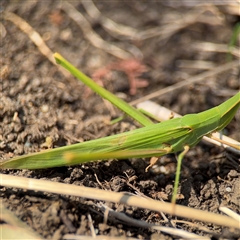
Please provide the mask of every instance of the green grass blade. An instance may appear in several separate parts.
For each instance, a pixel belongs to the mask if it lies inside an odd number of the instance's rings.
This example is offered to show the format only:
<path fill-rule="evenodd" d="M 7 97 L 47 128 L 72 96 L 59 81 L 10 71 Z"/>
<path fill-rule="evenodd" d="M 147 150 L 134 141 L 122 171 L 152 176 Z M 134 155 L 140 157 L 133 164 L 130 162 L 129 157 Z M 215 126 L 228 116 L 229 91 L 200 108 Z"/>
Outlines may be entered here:
<path fill-rule="evenodd" d="M 56 61 L 56 62 L 66 69 L 73 75 L 89 87 L 95 92 L 101 96 L 101 97 L 106 99 L 117 107 L 128 115 L 130 116 L 144 126 L 148 126 L 154 124 L 151 120 L 141 113 L 136 109 L 124 101 L 120 99 L 113 94 L 97 84 L 91 79 L 84 74 L 76 68 L 59 54 L 55 52 L 54 57 Z"/>
<path fill-rule="evenodd" d="M 240 22 L 238 22 L 234 27 L 232 35 L 228 46 L 227 61 L 232 61 L 232 53 L 231 55 L 233 47 L 235 46 L 237 42 L 238 36 L 240 33 Z"/>

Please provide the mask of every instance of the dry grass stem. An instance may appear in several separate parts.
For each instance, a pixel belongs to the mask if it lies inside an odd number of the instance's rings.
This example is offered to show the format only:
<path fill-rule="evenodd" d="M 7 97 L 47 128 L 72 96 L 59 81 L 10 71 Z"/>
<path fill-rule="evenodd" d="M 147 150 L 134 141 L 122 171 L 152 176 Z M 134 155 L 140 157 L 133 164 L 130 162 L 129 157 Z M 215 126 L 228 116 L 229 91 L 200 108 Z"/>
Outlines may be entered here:
<path fill-rule="evenodd" d="M 54 182 L 43 180 L 32 179 L 23 177 L 18 177 L 4 174 L 0 174 L 1 186 L 10 187 L 20 188 L 28 190 L 40 191 L 49 192 L 57 194 L 69 195 L 93 199 L 124 204 L 131 206 L 149 209 L 150 210 L 160 212 L 158 211 L 162 211 L 169 214 L 173 214 L 173 205 L 170 203 L 165 203 L 160 201 L 145 199 L 120 193 L 107 191 L 86 187 L 71 185 L 62 183 Z M 197 209 L 193 209 L 184 206 L 176 205 L 175 208 L 174 215 L 181 217 L 207 222 L 214 224 L 230 227 L 239 228 L 239 222 L 229 217 L 221 215 L 203 211 Z"/>
<path fill-rule="evenodd" d="M 82 1 L 82 4 L 84 7 L 89 16 L 95 21 L 99 21 L 100 23 L 109 34 L 114 36 L 115 37 L 119 37 L 123 36 L 128 37 L 134 35 L 136 35 L 138 32 L 139 31 L 129 26 L 124 25 L 117 23 L 110 19 L 106 17 L 102 14 L 91 0 L 87 0 L 89 1 Z"/>
<path fill-rule="evenodd" d="M 10 12 L 3 12 L 2 15 L 4 19 L 10 21 L 14 24 L 21 30 L 28 35 L 28 36 L 31 40 L 37 47 L 42 54 L 53 64 L 56 65 L 59 70 L 60 71 L 61 71 L 64 76 L 68 78 L 71 77 L 70 73 L 65 70 L 58 65 L 57 65 L 55 60 L 53 56 L 53 53 L 48 46 L 47 46 L 42 38 L 39 33 L 26 22 L 26 21 L 15 14 Z"/>
<path fill-rule="evenodd" d="M 177 19 L 160 27 L 154 27 L 143 31 L 121 24 L 117 23 L 110 19 L 104 16 L 98 9 L 92 1 L 83 1 L 82 4 L 90 17 L 95 21 L 98 21 L 109 34 L 119 38 L 124 38 L 129 39 L 133 41 L 137 41 L 144 40 L 155 37 L 159 37 L 160 40 L 167 39 L 180 30 L 185 28 L 197 22 L 201 22 L 206 24 L 215 25 L 223 24 L 223 22 L 219 16 L 221 15 L 217 8 L 213 6 L 209 5 L 201 7 L 201 10 L 197 9 L 194 9 L 178 19 Z M 202 15 L 207 11 L 211 11 L 213 14 L 213 16 L 208 16 Z"/>
<path fill-rule="evenodd" d="M 64 235 L 63 239 L 70 240 L 138 240 L 137 238 L 127 237 L 117 237 L 111 236 L 99 235 L 95 237 L 90 236 L 76 235 L 71 234 L 68 234 Z"/>
<path fill-rule="evenodd" d="M 168 87 L 159 90 L 131 102 L 130 103 L 131 105 L 135 105 L 144 101 L 149 100 L 155 98 L 159 96 L 183 87 L 192 84 L 196 83 L 201 81 L 201 82 L 209 80 L 209 78 L 210 78 L 216 75 L 224 72 L 228 70 L 239 66 L 240 65 L 239 60 L 235 60 L 235 61 L 218 66 L 213 69 L 204 72 L 200 74 L 189 78 L 183 81 L 177 83 Z"/>
<path fill-rule="evenodd" d="M 66 12 L 71 19 L 76 22 L 83 32 L 84 35 L 87 40 L 94 46 L 105 51 L 110 54 L 118 58 L 123 59 L 127 59 L 133 57 L 130 53 L 104 40 L 95 32 L 93 30 L 90 24 L 84 16 L 72 5 L 66 1 L 62 1 L 62 10 Z"/>
<path fill-rule="evenodd" d="M 239 222 L 239 227 L 240 225 L 240 215 L 234 212 L 230 209 L 226 207 L 220 207 L 219 210 L 221 211 L 232 218 Z"/>
<path fill-rule="evenodd" d="M 128 226 L 133 226 L 141 228 L 148 228 L 163 232 L 176 236 L 184 238 L 204 239 L 207 240 L 206 236 L 203 237 L 192 233 L 187 232 L 183 230 L 174 228 L 167 227 L 163 227 L 158 225 L 152 224 L 150 224 L 144 221 L 135 219 L 132 218 L 127 216 L 126 214 L 114 211 L 111 209 L 105 206 L 103 206 L 102 209 L 103 212 L 107 211 L 109 217 L 119 220 L 125 224 L 130 225 Z"/>
<path fill-rule="evenodd" d="M 203 70 L 208 69 L 206 70 L 210 69 L 214 69 L 212 68 L 216 67 L 216 64 L 212 62 L 208 61 L 196 60 L 179 60 L 177 61 L 177 65 L 179 68 L 183 68 L 198 69 L 205 69 Z"/>
<path fill-rule="evenodd" d="M 30 227 L 20 220 L 11 212 L 5 208 L 3 203 L 1 199 L 0 201 L 0 205 L 1 221 L 5 223 L 3 224 L 1 224 L 1 228 L 0 233 L 1 231 L 1 239 L 44 239 L 30 228 Z"/>
<path fill-rule="evenodd" d="M 208 42 L 198 42 L 193 45 L 193 48 L 199 51 L 214 52 L 227 53 L 229 52 L 229 48 L 228 45 L 224 44 L 220 44 Z M 240 58 L 240 49 L 236 47 L 231 47 L 231 54 L 239 58 Z"/>

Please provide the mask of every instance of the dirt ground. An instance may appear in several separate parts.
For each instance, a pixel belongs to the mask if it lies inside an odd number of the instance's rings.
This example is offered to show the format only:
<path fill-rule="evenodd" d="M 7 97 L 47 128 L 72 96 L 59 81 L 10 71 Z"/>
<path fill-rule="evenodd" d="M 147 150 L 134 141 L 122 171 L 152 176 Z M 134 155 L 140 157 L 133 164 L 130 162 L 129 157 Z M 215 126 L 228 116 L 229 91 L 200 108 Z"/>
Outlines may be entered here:
<path fill-rule="evenodd" d="M 90 92 L 78 81 L 72 77 L 65 77 L 39 50 L 25 33 L 11 21 L 1 18 L 1 65 L 2 69 L 0 111 L 0 158 L 4 160 L 12 157 L 42 150 L 47 137 L 52 137 L 54 148 L 111 135 L 139 127 L 135 122 L 128 118 L 114 125 L 106 125 L 106 119 L 113 119 L 121 115 L 120 111 L 109 109 L 99 96 Z M 160 33 L 145 39 L 127 39 L 126 37 L 112 34 L 105 30 L 98 19 L 93 20 L 87 13 L 80 1 L 70 1 L 91 23 L 93 30 L 105 40 L 123 49 L 135 52 L 135 59 L 142 53 L 142 63 L 148 70 L 141 73 L 141 78 L 148 81 L 148 86 L 137 89 L 134 95 L 130 93 L 127 73 L 113 69 L 110 77 L 104 81 L 105 87 L 130 102 L 157 90 L 167 87 L 227 62 L 227 46 L 230 41 L 235 24 L 240 20 L 235 11 L 225 6 L 210 5 L 194 7 L 193 2 L 190 7 L 185 0 L 180 6 L 171 1 L 162 2 L 116 1 L 97 1 L 96 5 L 102 15 L 118 23 L 142 31 L 162 26 Z M 107 224 L 103 224 L 103 214 L 98 206 L 100 202 L 81 198 L 1 187 L 0 193 L 3 205 L 45 239 L 63 239 L 67 233 L 91 236 L 91 231 L 88 224 L 88 214 L 92 216 L 93 225 L 98 235 L 130 237 L 137 239 L 171 239 L 175 237 L 154 230 L 135 227 L 115 219 L 109 219 Z M 110 190 L 120 192 L 141 193 L 153 199 L 159 199 L 159 195 L 170 202 L 176 164 L 175 156 L 168 156 L 160 165 L 166 169 L 166 173 L 153 171 L 145 172 L 150 159 L 134 159 L 102 161 L 74 166 L 40 170 L 1 170 L 1 173 L 60 182 Z M 189 151 L 183 162 L 180 189 L 182 195 L 179 204 L 220 214 L 219 206 L 226 206 L 239 214 L 240 210 L 239 188 L 240 182 L 239 157 L 218 147 L 201 143 Z M 93 45 L 80 28 L 66 12 L 63 8 L 63 1 L 6 1 L 2 0 L 1 11 L 12 12 L 22 18 L 38 32 L 51 50 L 60 53 L 90 77 L 97 70 L 123 60 Z M 181 114 L 200 112 L 218 105 L 236 93 L 239 88 L 239 68 L 232 68 L 223 73 L 156 97 L 154 101 Z M 214 239 L 237 239 L 240 233 L 214 224 L 198 223 L 208 229 L 210 233 L 201 229 L 189 218 L 182 223 L 177 223 L 177 228 Z M 103 203 L 116 211 L 125 213 L 132 218 L 169 227 L 169 222 L 164 221 L 158 213 L 111 203 Z M 225 130 L 225 134 L 239 141 L 240 117 L 239 112 Z M 208 42 L 225 45 L 225 50 L 206 51 L 204 47 L 199 48 L 199 44 Z M 186 19 L 186 24 L 178 28 L 179 19 Z M 176 217 L 168 216 L 171 221 Z M 129 184 L 130 177 L 134 180 Z M 176 31 L 170 32 L 176 26 Z"/>

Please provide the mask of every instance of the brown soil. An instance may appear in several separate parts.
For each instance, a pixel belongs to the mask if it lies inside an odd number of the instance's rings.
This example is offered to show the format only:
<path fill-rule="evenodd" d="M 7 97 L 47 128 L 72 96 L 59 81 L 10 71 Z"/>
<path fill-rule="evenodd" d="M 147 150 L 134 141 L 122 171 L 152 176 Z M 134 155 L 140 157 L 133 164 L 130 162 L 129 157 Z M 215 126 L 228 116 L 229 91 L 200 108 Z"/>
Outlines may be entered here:
<path fill-rule="evenodd" d="M 1 41 L 1 65 L 6 70 L 1 84 L 0 117 L 0 155 L 2 159 L 42 150 L 46 137 L 52 137 L 54 148 L 82 141 L 98 138 L 133 129 L 137 125 L 129 119 L 111 126 L 106 124 L 106 119 L 121 116 L 120 112 L 113 113 L 108 110 L 101 98 L 92 93 L 86 98 L 86 89 L 83 84 L 72 78 L 65 78 L 58 69 L 43 56 L 25 33 L 11 22 L 3 19 L 2 23 L 6 31 Z M 217 66 L 226 62 L 226 53 L 198 51 L 194 47 L 198 41 L 228 44 L 235 24 L 240 19 L 223 8 L 216 8 L 214 13 L 210 8 L 205 13 L 207 17 L 215 18 L 215 22 L 195 22 L 176 32 L 166 39 L 161 39 L 157 36 L 145 40 L 131 41 L 114 38 L 105 31 L 97 21 L 92 23 L 93 29 L 105 40 L 127 49 L 130 43 L 136 46 L 142 51 L 144 57 L 142 62 L 148 67 L 148 72 L 141 77 L 149 80 L 149 86 L 138 90 L 136 95 L 131 96 L 129 92 L 127 76 L 119 71 L 114 71 L 111 80 L 104 85 L 114 93 L 124 93 L 125 99 L 129 102 L 154 91 L 171 85 L 202 72 L 203 70 L 189 67 L 183 68 L 181 60 L 197 60 L 210 61 Z M 71 233 L 91 236 L 87 215 L 91 215 L 94 227 L 99 235 L 134 237 L 140 239 L 170 239 L 174 237 L 152 230 L 134 227 L 113 219 L 103 225 L 103 214 L 96 205 L 98 201 L 46 193 L 7 188 L 1 188 L 1 197 L 5 206 L 42 236 L 47 239 L 62 239 L 64 234 Z M 136 189 L 147 196 L 159 200 L 159 195 L 164 196 L 166 201 L 170 201 L 176 163 L 173 155 L 163 163 L 169 174 L 151 172 L 145 173 L 144 169 L 148 164 L 149 160 L 137 159 L 115 160 L 89 163 L 72 167 L 65 167 L 43 170 L 1 170 L 2 173 L 61 182 L 111 190 L 135 193 Z M 240 214 L 239 187 L 239 157 L 225 151 L 221 148 L 200 143 L 190 151 L 184 159 L 180 186 L 182 199 L 178 200 L 179 204 L 220 214 L 219 206 L 226 206 Z M 2 1 L 2 10 L 15 13 L 29 23 L 43 38 L 52 51 L 58 51 L 86 74 L 92 75 L 93 71 L 120 60 L 93 46 L 84 36 L 81 30 L 65 12 L 60 10 L 61 1 Z M 205 81 L 200 82 L 158 97 L 155 101 L 181 114 L 196 113 L 210 108 L 219 104 L 234 94 L 239 88 L 239 69 L 232 69 Z M 104 15 L 117 22 L 142 30 L 163 25 L 171 21 L 174 26 L 174 20 L 194 10 L 189 7 L 171 7 L 164 4 L 134 1 L 126 2 L 117 1 L 108 3 L 104 1 L 96 5 Z M 130 217 L 153 223 L 168 226 L 158 214 L 150 211 L 114 204 L 105 203 L 114 210 L 126 213 Z M 177 227 L 196 234 L 216 238 L 238 238 L 237 234 L 228 229 L 210 224 L 200 223 L 213 233 L 209 234 L 195 226 L 179 223 Z M 240 141 L 239 130 L 239 113 L 226 129 L 227 135 Z M 72 2 L 86 16 L 84 8 L 76 1 Z M 135 177 L 133 181 L 129 185 L 128 177 Z M 215 15 L 218 10 L 221 17 Z M 196 12 L 201 9 L 197 7 Z"/>

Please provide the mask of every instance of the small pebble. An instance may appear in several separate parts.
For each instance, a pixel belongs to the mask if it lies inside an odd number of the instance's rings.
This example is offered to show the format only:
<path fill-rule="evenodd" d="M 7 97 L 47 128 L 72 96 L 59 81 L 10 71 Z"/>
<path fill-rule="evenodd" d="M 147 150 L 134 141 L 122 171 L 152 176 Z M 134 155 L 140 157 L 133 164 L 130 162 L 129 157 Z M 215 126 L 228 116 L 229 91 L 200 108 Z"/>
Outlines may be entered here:
<path fill-rule="evenodd" d="M 233 191 L 232 190 L 230 187 L 226 187 L 226 191 L 229 192 Z"/>
<path fill-rule="evenodd" d="M 44 105 L 41 106 L 41 110 L 44 114 L 45 113 L 49 111 L 49 106 L 44 104 Z"/>

